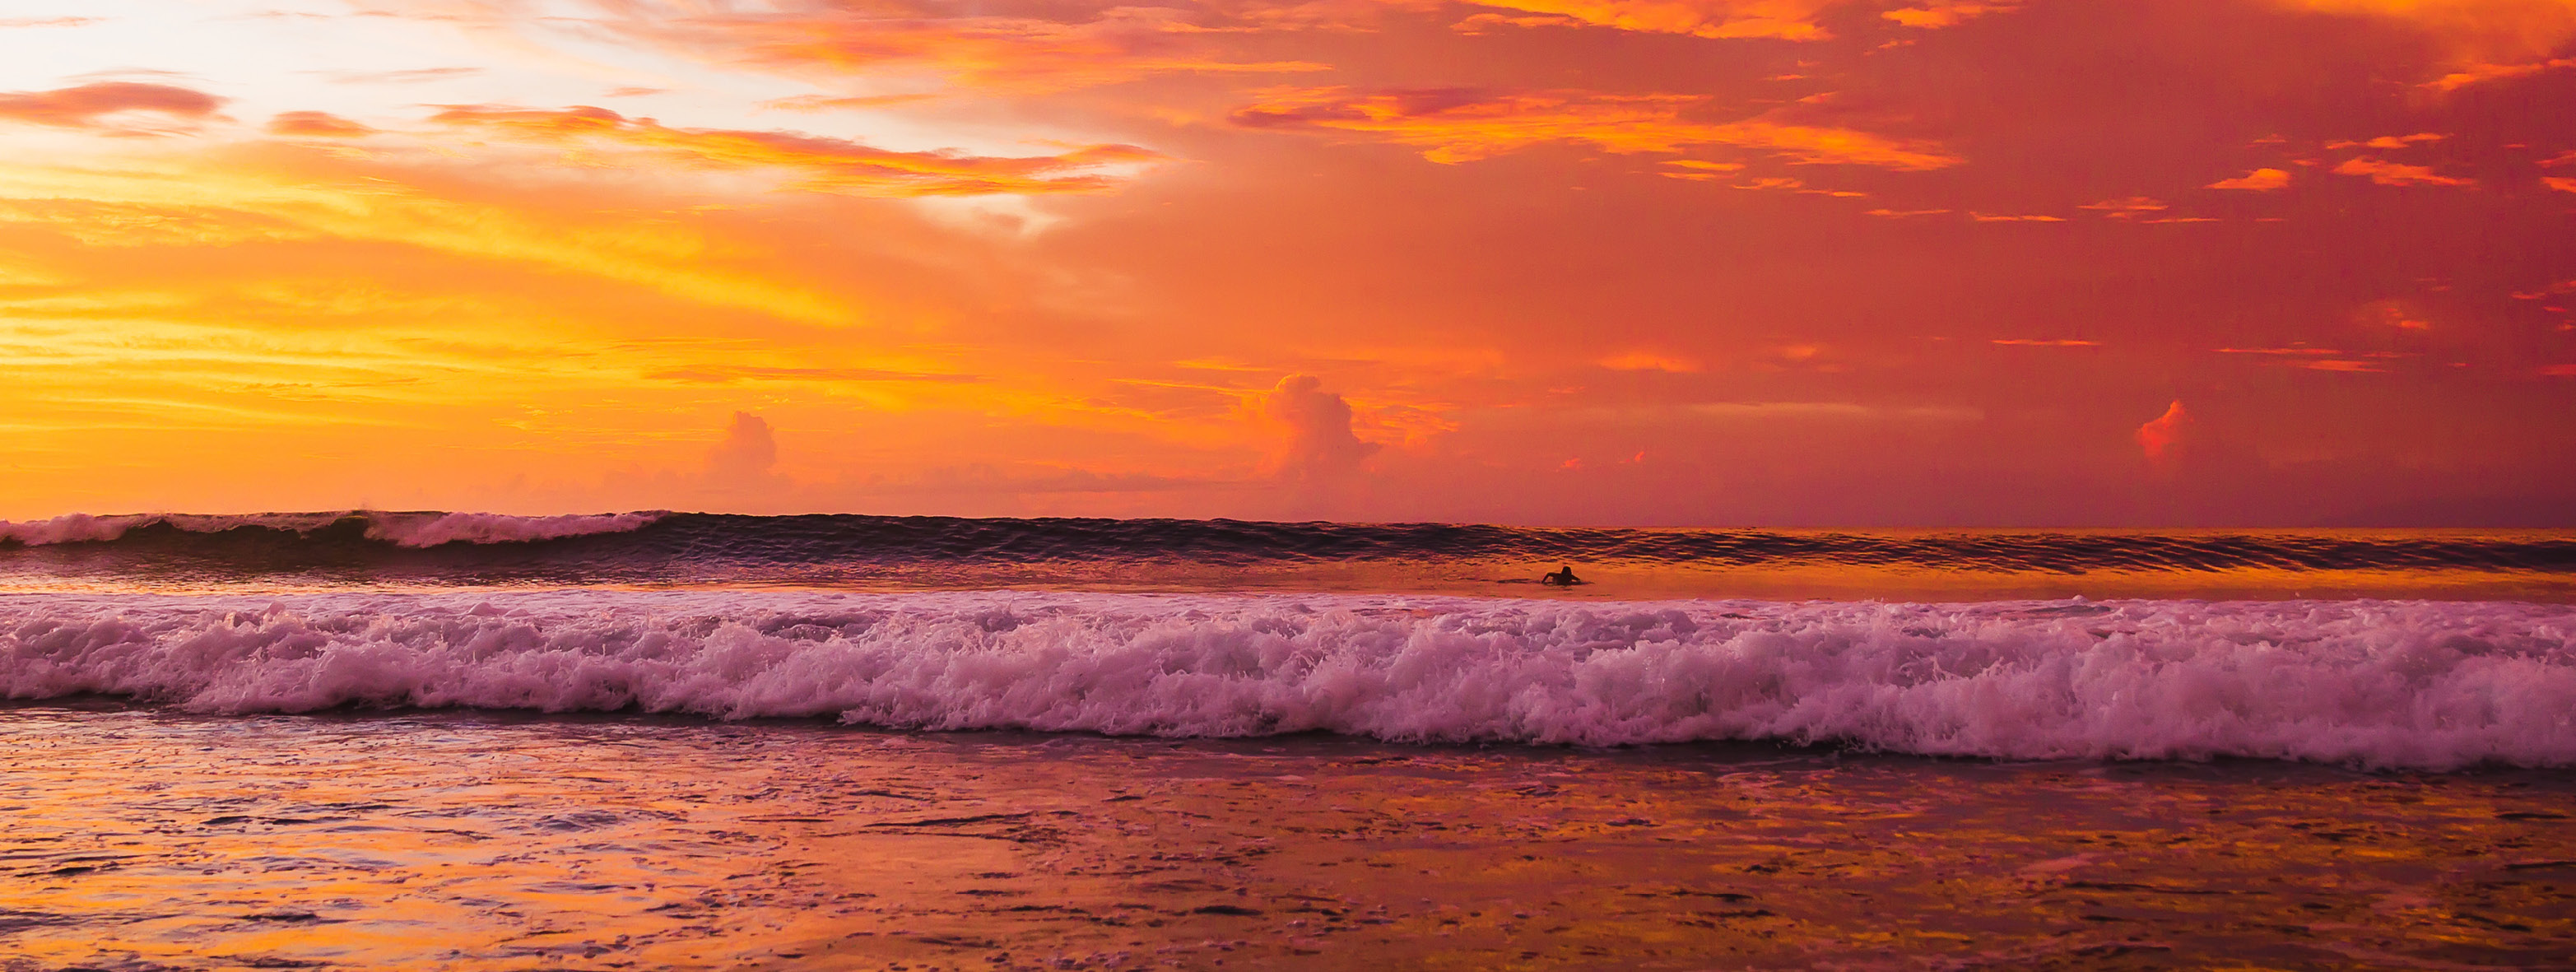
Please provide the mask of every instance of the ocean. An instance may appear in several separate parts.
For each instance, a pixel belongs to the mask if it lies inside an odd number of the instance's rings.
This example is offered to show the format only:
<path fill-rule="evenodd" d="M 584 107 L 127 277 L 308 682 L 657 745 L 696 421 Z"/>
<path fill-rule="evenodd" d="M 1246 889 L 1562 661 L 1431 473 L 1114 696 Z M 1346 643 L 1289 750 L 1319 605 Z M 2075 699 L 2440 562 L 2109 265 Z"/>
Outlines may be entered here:
<path fill-rule="evenodd" d="M 1841 531 L 1585 529 L 1216 521 L 331 512 L 245 516 L 81 516 L 0 525 L 0 813 L 0 969 L 1792 968 L 2161 967 L 2514 968 L 2576 963 L 2576 535 L 2561 531 Z M 1565 566 L 1585 584 L 1539 584 Z"/>

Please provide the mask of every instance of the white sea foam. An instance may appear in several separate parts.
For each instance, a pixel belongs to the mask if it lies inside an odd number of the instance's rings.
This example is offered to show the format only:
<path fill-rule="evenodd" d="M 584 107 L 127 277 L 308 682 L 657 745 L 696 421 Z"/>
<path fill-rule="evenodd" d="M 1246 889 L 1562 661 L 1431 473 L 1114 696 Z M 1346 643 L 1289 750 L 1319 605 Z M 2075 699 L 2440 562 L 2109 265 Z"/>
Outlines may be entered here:
<path fill-rule="evenodd" d="M 39 521 L 0 521 L 0 540 L 29 546 L 117 540 L 134 528 L 162 522 L 191 533 L 216 533 L 241 526 L 298 532 L 318 530 L 351 515 L 368 518 L 367 537 L 403 547 L 422 548 L 457 542 L 476 544 L 523 542 L 608 533 L 630 532 L 655 522 L 664 514 L 644 512 L 589 515 L 523 516 L 483 513 L 445 513 L 322 512 L 227 515 L 151 514 L 106 515 L 72 514 Z"/>
<path fill-rule="evenodd" d="M 2484 762 L 2576 767 L 2576 608 L 2558 605 L 2358 601 L 2281 603 L 2077 602 L 1930 605 L 1716 602 L 1569 603 L 1349 595 L 1263 596 L 982 593 L 577 592 L 338 595 L 269 598 L 51 594 L 0 597 L 0 693 L 23 700 L 108 692 L 214 713 L 297 712 L 352 705 L 694 713 L 720 718 L 833 716 L 854 724 L 935 729 L 1006 728 L 1184 736 L 1240 736 L 1315 730 L 1399 740 L 1618 744 L 1740 739 L 1834 742 L 1897 752 L 2008 758 L 2276 758 L 2439 770 Z"/>

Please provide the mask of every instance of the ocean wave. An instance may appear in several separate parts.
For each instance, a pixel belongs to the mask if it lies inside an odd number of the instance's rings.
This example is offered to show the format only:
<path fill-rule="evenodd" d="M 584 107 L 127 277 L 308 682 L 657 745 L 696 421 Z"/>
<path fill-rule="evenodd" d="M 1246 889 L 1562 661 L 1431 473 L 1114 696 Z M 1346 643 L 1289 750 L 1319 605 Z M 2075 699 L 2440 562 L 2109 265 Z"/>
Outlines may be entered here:
<path fill-rule="evenodd" d="M 0 695 L 25 700 L 104 692 L 209 713 L 309 712 L 348 705 L 683 713 L 719 718 L 833 717 L 854 725 L 940 730 L 1000 729 L 1226 737 L 1319 731 L 1399 741 L 1621 745 L 1717 740 L 1778 740 L 1916 754 L 2011 759 L 2289 759 L 2389 768 L 2449 769 L 2483 763 L 2576 767 L 2576 607 L 2511 603 L 2073 601 L 1932 605 L 1724 602 L 1565 603 L 1353 595 L 1261 596 L 981 593 L 577 592 L 475 594 L 334 594 L 273 598 L 53 594 L 0 596 Z"/>
<path fill-rule="evenodd" d="M 586 515 L 520 516 L 487 513 L 346 511 L 342 512 L 223 515 L 158 514 L 95 515 L 72 514 L 39 521 L 0 521 L 0 545 L 36 546 L 115 542 L 141 530 L 208 536 L 244 530 L 256 534 L 289 534 L 301 538 L 352 530 L 362 539 L 415 550 L 454 543 L 483 545 L 530 542 L 636 531 L 668 514 L 650 512 Z"/>
<path fill-rule="evenodd" d="M 2315 531 L 2209 532 L 2008 531 L 1887 533 L 1547 528 L 1460 524 L 1270 523 L 1226 520 L 900 517 L 845 515 L 756 516 L 657 512 L 535 517 L 475 513 L 366 511 L 208 516 L 169 514 L 65 517 L 0 525 L 0 573 L 150 576 L 180 568 L 208 576 L 256 577 L 330 572 L 345 579 L 398 578 L 404 583 L 488 582 L 496 576 L 578 583 L 841 583 L 936 573 L 974 587 L 973 576 L 1028 570 L 1111 579 L 1164 568 L 1198 572 L 1356 564 L 1509 566 L 1515 576 L 1561 563 L 1716 571 L 1784 568 L 2071 578 L 2088 575 L 2290 577 L 2321 572 L 2519 576 L 2562 585 L 2576 575 L 2576 535 L 2542 532 Z"/>

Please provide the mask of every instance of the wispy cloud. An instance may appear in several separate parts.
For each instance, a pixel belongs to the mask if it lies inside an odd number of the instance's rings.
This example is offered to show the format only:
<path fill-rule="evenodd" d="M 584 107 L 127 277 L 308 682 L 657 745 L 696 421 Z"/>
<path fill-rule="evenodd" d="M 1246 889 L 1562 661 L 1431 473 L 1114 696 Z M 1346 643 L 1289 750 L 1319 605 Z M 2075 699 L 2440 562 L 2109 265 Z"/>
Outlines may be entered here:
<path fill-rule="evenodd" d="M 577 145 L 600 149 L 626 149 L 693 166 L 736 169 L 768 169 L 788 173 L 793 187 L 810 191 L 875 196 L 936 196 L 1102 192 L 1125 181 L 1111 171 L 1163 161 L 1161 154 L 1130 145 L 1095 145 L 1044 156 L 1000 157 L 954 152 L 905 152 L 880 149 L 850 141 L 775 131 L 672 128 L 649 119 L 629 118 L 609 109 L 584 106 L 558 110 L 459 105 L 437 113 L 432 121 L 531 144 Z"/>
<path fill-rule="evenodd" d="M 1209 41 L 1231 30 L 1258 29 L 1256 24 L 1236 22 L 1211 9 L 1158 6 L 1066 7 L 1015 14 L 971 12 L 903 0 L 863 5 L 804 0 L 755 5 L 726 2 L 677 4 L 668 0 L 621 0 L 608 4 L 602 26 L 625 35 L 734 66 L 837 79 L 911 77 L 968 87 L 1036 93 L 1097 86 L 1165 74 L 1272 74 L 1324 70 L 1326 65 L 1298 59 L 1231 59 Z"/>
<path fill-rule="evenodd" d="M 339 83 L 350 84 L 418 84 L 479 75 L 484 73 L 484 68 L 465 66 L 373 71 L 334 70 L 312 72 Z"/>
<path fill-rule="evenodd" d="M 2258 168 L 2243 176 L 2221 180 L 2208 184 L 2205 188 L 2228 190 L 2267 192 L 2286 188 L 2291 182 L 2290 174 L 2285 170 L 2274 168 Z"/>
<path fill-rule="evenodd" d="M 1446 164 L 1469 162 L 1545 144 L 1580 145 L 1614 153 L 1678 153 L 1701 146 L 1724 146 L 1780 156 L 1801 163 L 1859 165 L 1898 170 L 1928 170 L 1960 163 L 1935 145 L 1844 128 L 1787 123 L 1760 116 L 1728 122 L 1697 121 L 1690 115 L 1708 107 L 1706 97 L 1671 94 L 1620 95 L 1578 91 L 1496 91 L 1468 88 L 1360 90 L 1343 87 L 1269 89 L 1230 116 L 1236 126 L 1267 130 L 1348 133 L 1421 148 L 1425 159 Z"/>
<path fill-rule="evenodd" d="M 2391 186 L 2443 186 L 2456 187 L 2475 186 L 2475 180 L 2440 175 L 2429 167 L 2396 163 L 2368 157 L 2357 157 L 2343 162 L 2332 169 L 2335 174 L 2366 177 L 2376 184 Z"/>
<path fill-rule="evenodd" d="M 113 123 L 121 116 L 139 113 L 185 122 L 196 122 L 213 118 L 226 100 L 192 89 L 168 85 L 111 81 L 43 91 L 0 93 L 0 120 L 65 128 L 136 131 L 142 130 Z"/>

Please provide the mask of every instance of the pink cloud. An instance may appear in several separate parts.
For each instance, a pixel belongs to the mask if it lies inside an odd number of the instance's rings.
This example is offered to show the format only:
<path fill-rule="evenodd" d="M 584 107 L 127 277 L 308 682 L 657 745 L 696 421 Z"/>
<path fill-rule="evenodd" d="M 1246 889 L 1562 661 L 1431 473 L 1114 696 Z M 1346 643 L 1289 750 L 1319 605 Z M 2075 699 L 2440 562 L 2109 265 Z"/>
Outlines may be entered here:
<path fill-rule="evenodd" d="M 1353 431 L 1353 411 L 1340 394 L 1321 391 L 1321 379 L 1310 375 L 1292 375 L 1282 379 L 1263 401 L 1265 414 L 1286 426 L 1290 435 L 1278 467 L 1282 477 L 1294 480 L 1319 480 L 1345 476 L 1356 471 L 1381 445 L 1360 440 Z"/>
<path fill-rule="evenodd" d="M 105 118 L 127 112 L 155 113 L 175 119 L 194 121 L 211 118 L 226 100 L 187 88 L 135 82 L 102 82 L 45 91 L 0 93 L 0 120 L 69 128 L 106 128 Z"/>

